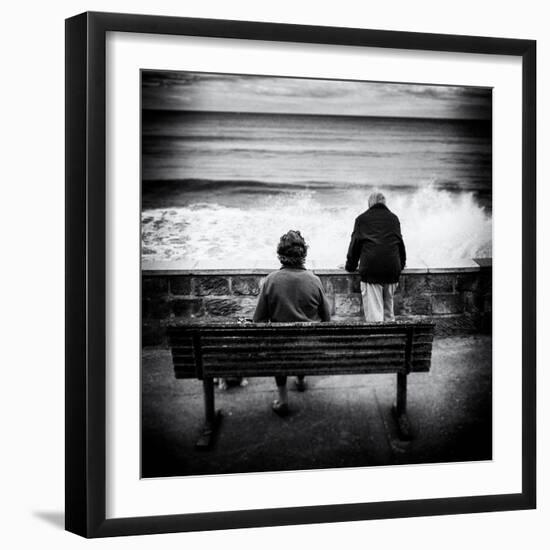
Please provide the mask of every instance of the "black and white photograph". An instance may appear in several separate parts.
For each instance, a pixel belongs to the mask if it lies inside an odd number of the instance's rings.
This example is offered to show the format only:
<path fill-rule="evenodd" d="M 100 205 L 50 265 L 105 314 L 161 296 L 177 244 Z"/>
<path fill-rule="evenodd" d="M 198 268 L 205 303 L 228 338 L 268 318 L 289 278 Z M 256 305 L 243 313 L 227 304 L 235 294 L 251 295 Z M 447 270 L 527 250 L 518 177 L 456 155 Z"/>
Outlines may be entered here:
<path fill-rule="evenodd" d="M 492 378 L 492 88 L 155 70 L 141 70 L 141 474 L 144 478 L 483 461 L 493 458 Z"/>
<path fill-rule="evenodd" d="M 435 550 L 544 548 L 550 517 L 550 476 L 537 475 L 550 459 L 550 402 L 543 391 L 550 386 L 550 347 L 545 346 L 550 298 L 545 272 L 550 272 L 550 155 L 550 108 L 550 39 L 546 4 L 532 0 L 512 5 L 466 0 L 443 10 L 436 0 L 380 2 L 228 1 L 30 2 L 7 3 L 4 9 L 2 111 L 4 142 L 2 200 L 3 273 L 2 548 L 85 550 L 102 538 L 102 550 L 195 548 L 233 550 L 330 549 L 358 541 L 358 546 Z"/>

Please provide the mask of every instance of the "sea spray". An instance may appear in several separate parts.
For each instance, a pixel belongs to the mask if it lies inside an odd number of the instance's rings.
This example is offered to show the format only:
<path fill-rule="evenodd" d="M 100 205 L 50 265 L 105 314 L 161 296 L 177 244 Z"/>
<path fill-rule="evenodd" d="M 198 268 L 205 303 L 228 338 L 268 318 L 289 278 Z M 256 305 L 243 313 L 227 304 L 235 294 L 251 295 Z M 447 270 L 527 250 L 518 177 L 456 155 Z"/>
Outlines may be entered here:
<path fill-rule="evenodd" d="M 289 229 L 299 229 L 309 244 L 307 268 L 335 268 L 344 263 L 354 220 L 366 208 L 368 190 L 341 191 L 330 196 L 309 191 L 255 197 L 253 202 L 243 200 L 242 206 L 231 206 L 208 202 L 197 202 L 184 207 L 147 209 L 142 212 L 142 259 L 144 269 L 159 265 L 183 269 L 200 269 L 275 268 L 279 266 L 275 250 L 279 237 Z M 381 190 L 386 194 L 388 207 L 400 218 L 403 237 L 406 245 L 409 267 L 454 267 L 477 257 L 490 257 L 492 253 L 492 215 L 479 204 L 472 192 L 450 192 L 426 185 L 414 191 Z"/>

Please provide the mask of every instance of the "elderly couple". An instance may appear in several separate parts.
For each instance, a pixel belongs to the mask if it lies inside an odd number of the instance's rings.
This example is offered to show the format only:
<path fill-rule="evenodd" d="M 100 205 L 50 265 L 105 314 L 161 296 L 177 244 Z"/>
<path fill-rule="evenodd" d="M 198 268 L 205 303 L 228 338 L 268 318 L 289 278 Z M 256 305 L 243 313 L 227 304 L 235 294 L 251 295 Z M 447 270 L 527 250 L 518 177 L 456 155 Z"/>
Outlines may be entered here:
<path fill-rule="evenodd" d="M 398 217 L 387 208 L 385 198 L 380 192 L 369 195 L 367 210 L 356 219 L 347 256 L 346 271 L 353 272 L 359 267 L 361 282 L 361 292 L 366 322 L 394 321 L 393 298 L 400 274 L 405 265 L 406 254 Z M 282 265 L 281 269 L 268 275 L 262 287 L 254 316 L 254 322 L 300 322 L 330 321 L 330 309 L 320 279 L 304 267 L 307 246 L 299 231 L 290 231 L 281 237 L 277 250 L 278 257 Z M 279 397 L 272 405 L 273 411 L 282 417 L 289 413 L 286 376 L 276 376 Z M 304 376 L 296 378 L 297 391 L 305 391 Z"/>

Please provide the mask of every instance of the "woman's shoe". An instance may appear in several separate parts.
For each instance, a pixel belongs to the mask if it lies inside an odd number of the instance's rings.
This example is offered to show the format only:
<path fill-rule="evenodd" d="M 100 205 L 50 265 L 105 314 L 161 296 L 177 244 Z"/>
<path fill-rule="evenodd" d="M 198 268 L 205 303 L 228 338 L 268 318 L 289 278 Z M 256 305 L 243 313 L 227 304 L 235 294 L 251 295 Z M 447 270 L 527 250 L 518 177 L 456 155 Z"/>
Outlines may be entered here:
<path fill-rule="evenodd" d="M 283 417 L 288 415 L 290 411 L 287 403 L 282 403 L 277 400 L 275 400 L 272 405 L 272 409 L 278 416 Z"/>

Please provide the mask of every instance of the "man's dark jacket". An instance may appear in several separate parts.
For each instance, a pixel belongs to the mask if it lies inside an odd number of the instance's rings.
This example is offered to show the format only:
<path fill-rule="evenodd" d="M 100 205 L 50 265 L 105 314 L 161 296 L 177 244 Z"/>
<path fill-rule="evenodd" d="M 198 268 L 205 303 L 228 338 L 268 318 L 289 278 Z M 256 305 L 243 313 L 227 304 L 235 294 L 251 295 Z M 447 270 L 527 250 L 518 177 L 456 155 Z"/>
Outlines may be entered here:
<path fill-rule="evenodd" d="M 406 253 L 398 217 L 389 210 L 384 204 L 379 203 L 374 205 L 356 219 L 347 256 L 346 271 L 351 272 L 356 271 L 358 264 L 361 280 L 369 283 L 386 284 L 397 283 L 401 272 L 405 265 L 406 259 Z"/>

